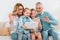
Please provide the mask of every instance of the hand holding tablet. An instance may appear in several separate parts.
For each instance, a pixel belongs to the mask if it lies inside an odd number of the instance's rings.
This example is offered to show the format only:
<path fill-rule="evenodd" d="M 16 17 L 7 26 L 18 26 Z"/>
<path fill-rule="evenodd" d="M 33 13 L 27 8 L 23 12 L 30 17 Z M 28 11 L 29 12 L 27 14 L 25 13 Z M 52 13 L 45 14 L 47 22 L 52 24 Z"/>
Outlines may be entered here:
<path fill-rule="evenodd" d="M 27 28 L 28 29 L 33 29 L 37 28 L 38 24 L 37 22 L 26 22 L 25 25 Z"/>

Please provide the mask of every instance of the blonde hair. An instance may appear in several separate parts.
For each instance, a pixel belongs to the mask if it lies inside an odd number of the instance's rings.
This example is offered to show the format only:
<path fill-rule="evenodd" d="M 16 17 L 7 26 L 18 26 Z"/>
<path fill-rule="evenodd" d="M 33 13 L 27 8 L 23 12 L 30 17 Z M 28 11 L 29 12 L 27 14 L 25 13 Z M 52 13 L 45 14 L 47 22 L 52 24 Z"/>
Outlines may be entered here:
<path fill-rule="evenodd" d="M 27 8 L 26 9 L 25 7 L 24 12 L 27 10 L 30 10 L 31 12 L 31 9 Z"/>
<path fill-rule="evenodd" d="M 22 4 L 20 3 L 18 3 L 14 6 L 13 15 L 17 15 L 17 11 L 19 6 L 22 6 L 24 11 L 24 8 Z"/>

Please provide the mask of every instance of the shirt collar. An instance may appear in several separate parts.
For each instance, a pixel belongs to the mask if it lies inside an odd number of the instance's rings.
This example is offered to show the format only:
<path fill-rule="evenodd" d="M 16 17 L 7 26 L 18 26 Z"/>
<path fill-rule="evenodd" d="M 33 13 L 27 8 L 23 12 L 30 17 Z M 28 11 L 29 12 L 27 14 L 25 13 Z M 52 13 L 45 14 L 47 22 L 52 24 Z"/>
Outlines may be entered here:
<path fill-rule="evenodd" d="M 44 10 L 41 14 L 42 16 L 44 14 Z M 39 14 L 38 13 L 38 15 L 39 15 Z"/>
<path fill-rule="evenodd" d="M 42 16 L 44 14 L 44 10 L 41 14 Z"/>
<path fill-rule="evenodd" d="M 28 19 L 30 17 L 25 17 L 25 16 L 23 17 Z"/>

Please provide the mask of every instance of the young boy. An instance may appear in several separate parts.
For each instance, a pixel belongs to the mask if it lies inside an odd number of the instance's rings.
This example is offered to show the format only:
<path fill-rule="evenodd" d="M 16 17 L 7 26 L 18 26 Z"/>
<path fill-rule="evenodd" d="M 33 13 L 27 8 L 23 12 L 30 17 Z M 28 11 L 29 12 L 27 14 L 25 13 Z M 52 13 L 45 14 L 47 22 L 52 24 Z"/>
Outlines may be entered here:
<path fill-rule="evenodd" d="M 24 15 L 20 17 L 18 30 L 20 31 L 18 32 L 21 32 L 25 34 L 28 38 L 28 40 L 30 40 L 30 33 L 26 26 L 25 25 L 24 26 L 25 22 L 29 22 L 33 20 L 30 19 L 30 14 L 31 12 L 29 8 L 25 8 L 23 14 L 24 12 Z M 23 40 L 25 38 L 21 39 Z M 19 36 L 21 36 L 20 34 Z M 26 38 L 26 40 L 27 40 L 27 39 Z"/>

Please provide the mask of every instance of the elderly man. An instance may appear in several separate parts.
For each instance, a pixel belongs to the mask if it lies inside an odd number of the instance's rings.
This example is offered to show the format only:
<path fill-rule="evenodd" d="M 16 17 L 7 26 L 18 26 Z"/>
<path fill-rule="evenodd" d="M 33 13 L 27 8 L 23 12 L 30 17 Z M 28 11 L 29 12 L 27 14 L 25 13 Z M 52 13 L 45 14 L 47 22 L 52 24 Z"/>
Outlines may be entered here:
<path fill-rule="evenodd" d="M 48 35 L 51 35 L 53 38 L 53 40 L 58 40 L 58 35 L 52 26 L 53 25 L 57 25 L 57 21 L 51 16 L 49 12 L 43 11 L 43 8 L 42 3 L 38 2 L 36 4 L 36 9 L 37 13 L 36 17 L 39 17 L 41 21 L 42 27 L 42 34 L 43 40 L 48 40 Z"/>

